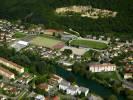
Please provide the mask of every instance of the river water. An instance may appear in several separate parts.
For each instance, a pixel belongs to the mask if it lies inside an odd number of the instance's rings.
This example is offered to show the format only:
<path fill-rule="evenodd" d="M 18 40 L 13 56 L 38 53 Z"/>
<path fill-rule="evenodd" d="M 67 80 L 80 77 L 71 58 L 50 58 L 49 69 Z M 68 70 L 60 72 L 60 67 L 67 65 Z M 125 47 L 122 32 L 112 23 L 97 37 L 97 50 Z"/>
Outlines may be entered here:
<path fill-rule="evenodd" d="M 108 98 L 109 96 L 113 94 L 112 90 L 106 87 L 105 87 L 97 82 L 93 80 L 85 78 L 78 74 L 75 74 L 66 70 L 61 67 L 57 66 L 56 69 L 56 74 L 57 74 L 65 79 L 67 79 L 67 78 L 72 76 L 73 75 L 75 77 L 76 81 L 79 86 L 83 86 L 89 88 L 92 92 L 97 94 L 104 98 Z M 125 100 L 124 96 L 120 95 L 116 95 L 118 99 L 119 100 Z"/>

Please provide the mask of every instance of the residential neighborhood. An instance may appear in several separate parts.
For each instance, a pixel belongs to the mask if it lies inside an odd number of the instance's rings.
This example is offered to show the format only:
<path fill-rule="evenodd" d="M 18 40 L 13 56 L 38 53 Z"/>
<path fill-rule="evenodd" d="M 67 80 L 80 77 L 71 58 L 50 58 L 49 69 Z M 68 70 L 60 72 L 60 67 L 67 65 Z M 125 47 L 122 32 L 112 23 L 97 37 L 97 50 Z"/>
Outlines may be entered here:
<path fill-rule="evenodd" d="M 103 97 L 102 91 L 98 92 L 94 86 L 102 86 L 101 90 L 106 87 L 108 89 L 110 88 L 113 94 L 118 90 L 114 90 L 115 86 L 119 85 L 120 91 L 127 91 L 125 89 L 129 89 L 128 91 L 133 91 L 133 45 L 133 41 L 123 42 L 118 38 L 113 39 L 109 37 L 101 36 L 90 35 L 86 35 L 86 37 L 82 37 L 74 34 L 70 32 L 66 32 L 65 30 L 50 29 L 44 28 L 40 26 L 32 27 L 25 28 L 25 26 L 20 24 L 13 24 L 6 20 L 0 20 L 0 49 L 9 53 L 0 54 L 0 90 L 1 88 L 0 96 L 1 100 L 15 99 L 16 100 L 24 100 L 28 98 L 35 100 L 97 100 L 103 100 L 107 97 Z M 7 48 L 3 47 L 4 44 Z M 88 81 L 85 83 L 83 82 Z"/>

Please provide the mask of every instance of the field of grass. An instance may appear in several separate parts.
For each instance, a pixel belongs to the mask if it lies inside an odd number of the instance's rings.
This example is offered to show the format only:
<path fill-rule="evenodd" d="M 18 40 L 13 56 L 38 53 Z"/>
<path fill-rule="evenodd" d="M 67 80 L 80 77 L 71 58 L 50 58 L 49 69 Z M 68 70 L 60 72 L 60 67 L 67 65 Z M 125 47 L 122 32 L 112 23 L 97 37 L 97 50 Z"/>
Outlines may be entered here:
<path fill-rule="evenodd" d="M 99 73 L 95 73 L 95 76 L 100 79 L 113 79 L 118 80 L 118 78 L 115 72 L 99 72 L 101 73 L 97 72 Z"/>
<path fill-rule="evenodd" d="M 22 38 L 26 36 L 26 34 L 25 33 L 17 32 L 12 36 L 15 38 Z"/>
<path fill-rule="evenodd" d="M 80 46 L 89 48 L 98 49 L 106 49 L 107 48 L 107 44 L 99 42 L 88 40 L 80 40 L 76 39 L 78 40 L 74 40 L 69 44 L 76 46 Z"/>
<path fill-rule="evenodd" d="M 31 43 L 35 45 L 42 46 L 49 48 L 55 48 L 53 47 L 61 44 L 65 44 L 63 42 L 58 40 L 46 37 L 41 36 L 43 37 L 39 36 L 34 38 L 33 38 L 31 42 Z"/>

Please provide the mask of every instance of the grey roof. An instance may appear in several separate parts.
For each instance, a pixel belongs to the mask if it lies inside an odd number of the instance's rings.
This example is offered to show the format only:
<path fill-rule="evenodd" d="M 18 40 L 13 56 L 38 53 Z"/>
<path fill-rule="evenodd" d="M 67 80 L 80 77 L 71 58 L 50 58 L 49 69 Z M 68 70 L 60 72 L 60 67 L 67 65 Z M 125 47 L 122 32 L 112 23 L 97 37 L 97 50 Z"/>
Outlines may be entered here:
<path fill-rule="evenodd" d="M 74 91 L 75 91 L 79 88 L 73 86 L 69 86 L 68 89 Z"/>
<path fill-rule="evenodd" d="M 70 86 L 70 83 L 68 81 L 62 80 L 60 84 L 61 85 L 66 86 Z"/>
<path fill-rule="evenodd" d="M 83 92 L 89 91 L 89 89 L 84 87 L 79 87 L 79 89 L 82 93 Z"/>
<path fill-rule="evenodd" d="M 16 49 L 18 51 L 25 47 L 27 47 L 21 44 L 17 44 L 17 43 L 11 46 Z"/>

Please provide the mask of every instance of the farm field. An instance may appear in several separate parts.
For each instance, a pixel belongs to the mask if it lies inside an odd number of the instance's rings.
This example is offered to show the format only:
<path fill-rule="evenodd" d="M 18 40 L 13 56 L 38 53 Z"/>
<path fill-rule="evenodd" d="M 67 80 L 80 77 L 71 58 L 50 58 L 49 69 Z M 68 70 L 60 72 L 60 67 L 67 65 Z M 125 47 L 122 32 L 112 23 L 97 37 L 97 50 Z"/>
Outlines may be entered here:
<path fill-rule="evenodd" d="M 42 46 L 53 49 L 59 49 L 63 47 L 64 46 L 64 42 L 54 39 L 46 37 L 40 36 L 33 38 L 31 42 L 31 44 L 38 45 L 38 46 Z"/>
<path fill-rule="evenodd" d="M 79 39 L 71 41 L 70 45 L 77 46 L 86 47 L 87 48 L 100 49 L 101 50 L 102 49 L 106 49 L 107 48 L 107 44 L 99 42 L 88 40 L 84 40 Z"/>

